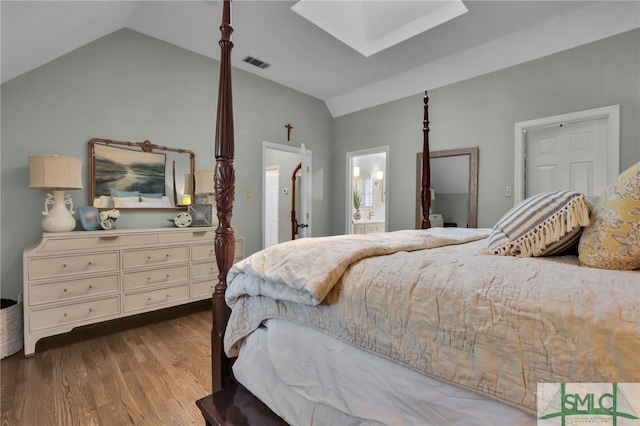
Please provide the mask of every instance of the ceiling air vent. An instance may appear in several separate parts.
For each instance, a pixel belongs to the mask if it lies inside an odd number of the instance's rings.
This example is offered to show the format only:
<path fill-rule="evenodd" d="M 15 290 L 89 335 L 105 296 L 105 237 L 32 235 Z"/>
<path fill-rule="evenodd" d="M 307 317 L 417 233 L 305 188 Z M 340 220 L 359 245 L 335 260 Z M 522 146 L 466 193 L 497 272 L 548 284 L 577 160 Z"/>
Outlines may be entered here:
<path fill-rule="evenodd" d="M 256 58 L 250 56 L 246 56 L 243 60 L 243 61 L 260 68 L 265 69 L 267 68 L 271 65 Z"/>

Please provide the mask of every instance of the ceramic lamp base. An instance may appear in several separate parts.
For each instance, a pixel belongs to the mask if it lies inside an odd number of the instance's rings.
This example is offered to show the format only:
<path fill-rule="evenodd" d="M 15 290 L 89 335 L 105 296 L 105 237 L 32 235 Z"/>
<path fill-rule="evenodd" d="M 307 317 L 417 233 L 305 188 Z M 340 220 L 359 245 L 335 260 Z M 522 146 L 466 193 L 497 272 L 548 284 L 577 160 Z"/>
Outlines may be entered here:
<path fill-rule="evenodd" d="M 48 195 L 45 204 L 45 212 L 42 213 L 46 216 L 45 217 L 42 222 L 42 227 L 45 232 L 64 232 L 73 231 L 76 226 L 76 221 L 67 207 L 66 204 L 70 204 L 72 207 L 70 196 L 65 197 L 64 191 L 56 190 L 52 191 L 54 196 Z M 52 204 L 51 208 L 47 207 Z"/>

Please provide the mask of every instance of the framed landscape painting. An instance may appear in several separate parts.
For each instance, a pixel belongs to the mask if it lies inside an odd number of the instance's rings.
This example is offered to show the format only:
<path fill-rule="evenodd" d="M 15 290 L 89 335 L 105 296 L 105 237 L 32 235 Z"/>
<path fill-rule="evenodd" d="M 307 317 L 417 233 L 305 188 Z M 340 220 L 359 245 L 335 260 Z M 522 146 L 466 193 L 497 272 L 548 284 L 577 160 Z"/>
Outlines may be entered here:
<path fill-rule="evenodd" d="M 96 144 L 94 148 L 94 172 L 92 177 L 94 186 L 94 197 L 110 196 L 113 191 L 134 192 L 165 195 L 165 183 L 166 157 L 165 153 L 146 152 L 138 151 L 106 145 Z"/>

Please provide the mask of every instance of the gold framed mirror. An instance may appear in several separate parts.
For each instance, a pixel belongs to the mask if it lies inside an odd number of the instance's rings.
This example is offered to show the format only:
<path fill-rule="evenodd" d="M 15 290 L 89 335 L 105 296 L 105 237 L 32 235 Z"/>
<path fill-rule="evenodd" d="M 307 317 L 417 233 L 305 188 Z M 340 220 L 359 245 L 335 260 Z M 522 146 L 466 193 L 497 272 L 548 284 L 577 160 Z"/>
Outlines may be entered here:
<path fill-rule="evenodd" d="M 169 210 L 184 209 L 194 198 L 195 153 L 189 150 L 156 145 L 147 140 L 143 142 L 130 142 L 96 138 L 92 138 L 88 143 L 89 191 L 89 204 L 100 209 L 114 208 L 129 210 Z"/>
<path fill-rule="evenodd" d="M 438 226 L 477 228 L 478 157 L 479 147 L 472 147 L 447 150 L 430 151 L 432 202 L 430 216 L 435 214 L 434 219 L 438 222 L 443 222 Z M 417 153 L 416 204 L 416 229 L 420 228 L 422 218 L 421 193 L 422 171 L 422 153 Z"/>

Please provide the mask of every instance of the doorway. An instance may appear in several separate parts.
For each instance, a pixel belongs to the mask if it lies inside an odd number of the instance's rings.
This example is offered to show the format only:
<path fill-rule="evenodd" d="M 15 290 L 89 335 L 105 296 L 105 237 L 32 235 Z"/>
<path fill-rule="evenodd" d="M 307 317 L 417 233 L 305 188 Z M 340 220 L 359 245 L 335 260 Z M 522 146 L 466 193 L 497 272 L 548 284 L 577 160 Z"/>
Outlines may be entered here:
<path fill-rule="evenodd" d="M 591 195 L 598 195 L 619 173 L 619 105 L 603 107 L 543 118 L 515 124 L 515 154 L 514 203 L 516 204 L 528 196 L 541 192 L 560 189 L 571 189 Z"/>
<path fill-rule="evenodd" d="M 305 149 L 304 144 L 299 147 L 295 147 L 263 141 L 262 164 L 263 173 L 262 194 L 262 244 L 263 248 L 292 239 L 291 225 L 292 209 L 296 210 L 297 226 L 298 231 L 294 238 L 308 237 L 312 235 L 311 224 L 311 151 Z M 292 191 L 294 190 L 291 179 L 292 173 L 300 166 L 300 171 L 296 173 L 295 196 Z M 295 206 L 290 205 L 295 199 Z"/>
<path fill-rule="evenodd" d="M 379 232 L 384 232 L 388 230 L 388 219 L 389 205 L 388 201 L 389 173 L 388 166 L 389 146 L 383 146 L 363 150 L 347 152 L 346 180 L 345 229 L 345 234 L 357 234 Z"/>

